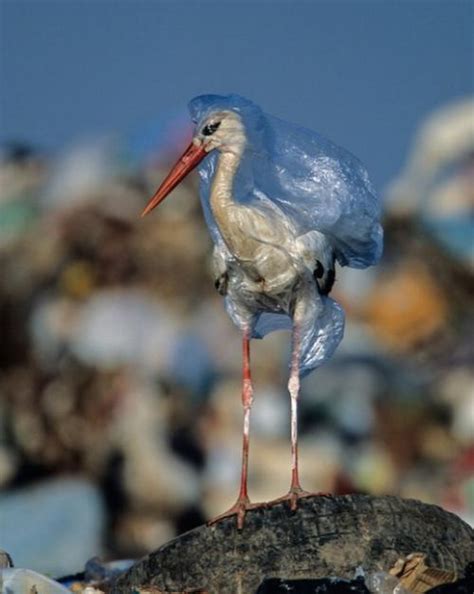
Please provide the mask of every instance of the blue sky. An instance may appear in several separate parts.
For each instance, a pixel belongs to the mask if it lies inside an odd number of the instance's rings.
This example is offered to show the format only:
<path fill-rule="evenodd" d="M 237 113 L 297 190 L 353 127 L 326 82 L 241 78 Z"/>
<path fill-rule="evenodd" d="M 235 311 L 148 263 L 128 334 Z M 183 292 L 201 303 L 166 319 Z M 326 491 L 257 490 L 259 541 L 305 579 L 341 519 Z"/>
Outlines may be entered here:
<path fill-rule="evenodd" d="M 267 112 L 318 130 L 362 158 L 379 188 L 389 181 L 401 167 L 417 125 L 429 111 L 472 92 L 473 53 L 472 6 L 468 1 L 418 1 L 232 2 L 73 0 L 1 0 L 1 117 L 0 140 L 21 139 L 53 151 L 79 138 L 109 131 L 129 132 L 157 119 L 171 118 L 186 107 L 187 101 L 197 94 L 237 92 L 261 104 Z"/>

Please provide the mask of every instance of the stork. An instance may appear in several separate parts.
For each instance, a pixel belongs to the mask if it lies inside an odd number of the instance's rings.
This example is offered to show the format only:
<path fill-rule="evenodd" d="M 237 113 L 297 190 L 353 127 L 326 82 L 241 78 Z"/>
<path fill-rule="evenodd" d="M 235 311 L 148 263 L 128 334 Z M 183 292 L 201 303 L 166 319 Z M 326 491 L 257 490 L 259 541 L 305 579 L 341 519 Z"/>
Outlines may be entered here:
<path fill-rule="evenodd" d="M 142 214 L 150 213 L 200 162 L 201 198 L 206 219 L 215 245 L 213 256 L 216 289 L 225 298 L 226 310 L 242 333 L 242 402 L 244 411 L 242 458 L 240 489 L 236 503 L 217 519 L 236 514 L 238 528 L 242 528 L 246 511 L 252 507 L 247 488 L 250 416 L 253 394 L 250 364 L 250 340 L 280 328 L 292 328 L 292 350 L 288 388 L 291 405 L 291 480 L 289 492 L 277 501 L 288 500 L 292 509 L 296 509 L 298 499 L 309 494 L 302 489 L 299 479 L 297 413 L 301 376 L 316 368 L 332 355 L 343 336 L 344 315 L 341 307 L 328 296 L 335 282 L 335 263 L 362 268 L 375 263 L 381 255 L 382 231 L 379 223 L 380 207 L 365 170 L 357 159 L 318 134 L 267 115 L 254 103 L 237 95 L 222 96 L 204 95 L 191 100 L 190 111 L 196 126 L 192 141 L 148 203 Z"/>

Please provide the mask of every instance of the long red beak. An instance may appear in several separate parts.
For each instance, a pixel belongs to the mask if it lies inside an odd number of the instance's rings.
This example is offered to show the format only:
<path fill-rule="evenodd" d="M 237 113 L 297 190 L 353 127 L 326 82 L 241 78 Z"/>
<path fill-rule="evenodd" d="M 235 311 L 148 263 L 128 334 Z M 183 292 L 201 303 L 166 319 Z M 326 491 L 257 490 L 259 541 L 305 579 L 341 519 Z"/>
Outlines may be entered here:
<path fill-rule="evenodd" d="M 142 213 L 142 217 L 146 215 L 164 200 L 169 194 L 184 178 L 192 170 L 199 164 L 208 153 L 204 149 L 202 146 L 198 146 L 193 143 L 191 143 L 179 159 L 146 206 Z"/>

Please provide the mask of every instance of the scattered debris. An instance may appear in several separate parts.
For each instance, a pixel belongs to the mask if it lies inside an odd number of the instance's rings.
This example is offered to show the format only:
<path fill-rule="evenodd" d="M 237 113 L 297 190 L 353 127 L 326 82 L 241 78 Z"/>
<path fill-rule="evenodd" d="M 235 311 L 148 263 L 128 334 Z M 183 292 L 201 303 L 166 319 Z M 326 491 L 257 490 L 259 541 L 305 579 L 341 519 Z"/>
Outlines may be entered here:
<path fill-rule="evenodd" d="M 6 552 L 2 550 L 0 550 L 0 568 L 9 568 L 13 567 L 13 562 L 11 556 Z"/>
<path fill-rule="evenodd" d="M 290 592 L 293 594 L 371 594 L 364 582 L 364 578 L 359 577 L 351 581 L 335 578 L 293 580 L 271 579 L 265 580 L 259 588 L 256 594 L 284 594 Z"/>
<path fill-rule="evenodd" d="M 71 594 L 70 590 L 67 589 L 57 582 L 50 579 L 34 571 L 26 569 L 18 569 L 11 568 L 7 569 L 2 569 L 0 574 L 2 589 L 2 593 L 7 594 Z"/>
<path fill-rule="evenodd" d="M 421 553 L 413 553 L 403 559 L 399 559 L 389 573 L 399 579 L 401 585 L 413 594 L 421 594 L 427 592 L 434 587 L 439 585 L 456 582 L 457 576 L 456 572 L 429 567 L 426 563 L 426 555 Z"/>

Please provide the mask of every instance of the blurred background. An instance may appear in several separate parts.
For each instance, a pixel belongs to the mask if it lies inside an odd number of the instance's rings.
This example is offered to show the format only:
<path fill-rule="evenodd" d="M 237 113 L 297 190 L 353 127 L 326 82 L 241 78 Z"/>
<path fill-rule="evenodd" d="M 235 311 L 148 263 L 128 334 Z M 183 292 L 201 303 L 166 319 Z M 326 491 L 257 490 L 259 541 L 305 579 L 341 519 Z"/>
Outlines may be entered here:
<path fill-rule="evenodd" d="M 10 552 L 16 565 L 56 574 L 77 571 L 95 554 L 110 558 L 137 557 L 228 508 L 237 496 L 241 448 L 240 339 L 213 287 L 209 264 L 211 245 L 197 198 L 197 178 L 191 176 L 153 215 L 141 220 L 138 214 L 190 136 L 186 102 L 197 94 L 237 92 L 254 100 L 268 112 L 317 130 L 354 153 L 364 162 L 385 202 L 386 247 L 381 265 L 368 271 L 339 270 L 334 296 L 347 310 L 346 336 L 332 361 L 303 381 L 301 405 L 301 468 L 305 489 L 338 493 L 396 494 L 442 505 L 474 525 L 473 265 L 474 135 L 472 3 L 466 2 L 227 2 L 1 1 L 0 244 L 0 547 Z M 290 478 L 288 374 L 289 334 L 279 332 L 252 344 L 255 401 L 251 426 L 250 495 L 256 501 L 276 498 L 287 491 Z"/>

